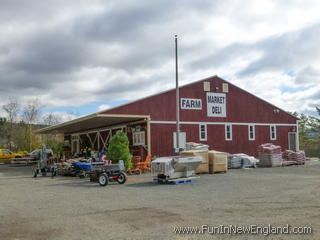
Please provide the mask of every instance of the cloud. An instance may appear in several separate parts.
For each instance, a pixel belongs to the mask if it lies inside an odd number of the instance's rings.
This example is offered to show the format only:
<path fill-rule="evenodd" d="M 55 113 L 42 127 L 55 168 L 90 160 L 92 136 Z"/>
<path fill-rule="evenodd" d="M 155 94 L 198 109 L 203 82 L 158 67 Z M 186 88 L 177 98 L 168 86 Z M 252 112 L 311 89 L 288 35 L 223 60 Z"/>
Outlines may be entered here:
<path fill-rule="evenodd" d="M 68 1 L 56 0 L 26 2 L 21 0 L 5 0 L 0 2 L 0 102 L 5 102 L 9 96 L 15 96 L 19 101 L 24 102 L 36 97 L 45 105 L 46 110 L 58 107 L 80 107 L 85 104 L 102 101 L 107 103 L 119 100 L 132 100 L 174 87 L 174 35 L 179 34 L 179 73 L 181 84 L 187 83 L 216 74 L 285 109 L 300 111 L 310 111 L 314 105 L 318 82 L 319 56 L 318 39 L 320 27 L 318 10 L 320 6 L 318 1 L 301 2 L 263 1 L 248 0 L 245 7 L 242 1 L 212 1 L 208 0 L 196 1 L 149 1 L 145 0 L 129 1 L 114 1 L 92 0 L 89 5 L 86 0 L 72 0 Z M 294 98 L 309 91 L 303 104 L 298 104 Z"/>
<path fill-rule="evenodd" d="M 98 107 L 97 111 L 101 111 L 106 110 L 110 108 L 110 105 L 106 104 L 103 104 L 99 106 Z"/>
<path fill-rule="evenodd" d="M 300 70 L 297 74 L 296 79 L 295 77 L 295 81 L 297 84 L 306 83 L 319 83 L 320 81 L 320 70 L 312 66 L 307 65 L 307 66 Z"/>

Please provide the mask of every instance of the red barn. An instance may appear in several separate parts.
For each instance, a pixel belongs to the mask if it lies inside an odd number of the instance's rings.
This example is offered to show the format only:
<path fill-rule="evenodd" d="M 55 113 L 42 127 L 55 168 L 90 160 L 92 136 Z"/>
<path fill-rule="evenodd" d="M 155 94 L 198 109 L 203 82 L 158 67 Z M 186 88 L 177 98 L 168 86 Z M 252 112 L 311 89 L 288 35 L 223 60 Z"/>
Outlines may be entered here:
<path fill-rule="evenodd" d="M 263 143 L 271 142 L 285 149 L 299 150 L 298 135 L 298 118 L 230 83 L 216 76 L 214 76 L 183 86 L 179 87 L 180 97 L 180 147 L 184 147 L 185 142 L 194 142 L 207 144 L 211 149 L 231 153 L 244 153 L 257 156 L 257 146 Z M 135 154 L 143 156 L 148 153 L 159 156 L 172 155 L 175 144 L 176 120 L 176 91 L 173 89 L 110 109 L 65 123 L 42 129 L 38 133 L 47 133 L 55 131 L 64 133 L 66 141 L 70 141 L 72 151 L 75 152 L 86 144 L 90 144 L 95 150 L 101 150 L 106 147 L 107 141 L 117 128 L 125 130 L 129 138 L 131 151 Z M 73 146 L 72 140 L 81 142 Z"/>

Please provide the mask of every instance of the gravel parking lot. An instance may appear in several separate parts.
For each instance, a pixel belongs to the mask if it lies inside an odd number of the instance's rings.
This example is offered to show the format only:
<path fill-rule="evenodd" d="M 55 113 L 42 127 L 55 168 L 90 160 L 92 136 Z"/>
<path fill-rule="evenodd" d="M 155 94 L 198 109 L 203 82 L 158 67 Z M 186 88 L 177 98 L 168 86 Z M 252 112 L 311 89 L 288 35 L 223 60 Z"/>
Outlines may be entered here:
<path fill-rule="evenodd" d="M 116 183 L 103 187 L 86 179 L 59 176 L 53 179 L 46 177 L 32 178 L 32 167 L 17 167 L 5 165 L 0 165 L 0 239 L 143 239 L 266 239 L 263 234 L 254 235 L 246 234 L 174 234 L 174 227 L 182 226 L 199 227 L 203 225 L 213 226 L 224 225 L 239 225 L 283 226 L 287 224 L 300 227 L 309 226 L 313 228 L 313 233 L 308 235 L 269 235 L 267 239 L 320 239 L 320 162 L 312 162 L 304 166 L 231 170 L 226 174 L 202 175 L 193 183 L 174 185 L 160 185 L 153 183 L 150 175 L 130 176 L 127 184 L 121 185 Z"/>

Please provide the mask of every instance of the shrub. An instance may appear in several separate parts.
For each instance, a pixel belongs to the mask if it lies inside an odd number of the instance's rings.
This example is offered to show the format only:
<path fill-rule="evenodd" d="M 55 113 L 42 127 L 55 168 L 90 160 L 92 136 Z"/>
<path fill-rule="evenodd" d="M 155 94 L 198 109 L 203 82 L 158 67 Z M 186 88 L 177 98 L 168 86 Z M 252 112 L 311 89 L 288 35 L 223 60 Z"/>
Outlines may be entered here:
<path fill-rule="evenodd" d="M 124 132 L 120 130 L 118 131 L 117 131 L 115 135 L 110 138 L 108 149 L 108 156 L 107 154 L 108 159 L 112 161 L 113 163 L 117 163 L 119 160 L 123 160 L 126 168 L 131 168 L 132 166 L 129 149 L 129 142 L 128 138 Z"/>

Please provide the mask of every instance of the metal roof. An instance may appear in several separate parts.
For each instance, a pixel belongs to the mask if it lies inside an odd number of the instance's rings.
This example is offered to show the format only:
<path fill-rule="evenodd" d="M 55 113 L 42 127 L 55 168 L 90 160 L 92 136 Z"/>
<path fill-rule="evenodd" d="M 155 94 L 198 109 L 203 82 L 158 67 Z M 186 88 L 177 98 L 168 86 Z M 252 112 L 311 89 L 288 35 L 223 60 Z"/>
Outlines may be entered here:
<path fill-rule="evenodd" d="M 38 130 L 35 132 L 39 134 L 60 133 L 75 133 L 88 130 L 101 128 L 133 122 L 141 120 L 146 120 L 151 117 L 147 115 L 133 115 L 111 114 L 103 114 L 95 113 L 66 122 L 52 126 L 46 127 Z"/>

